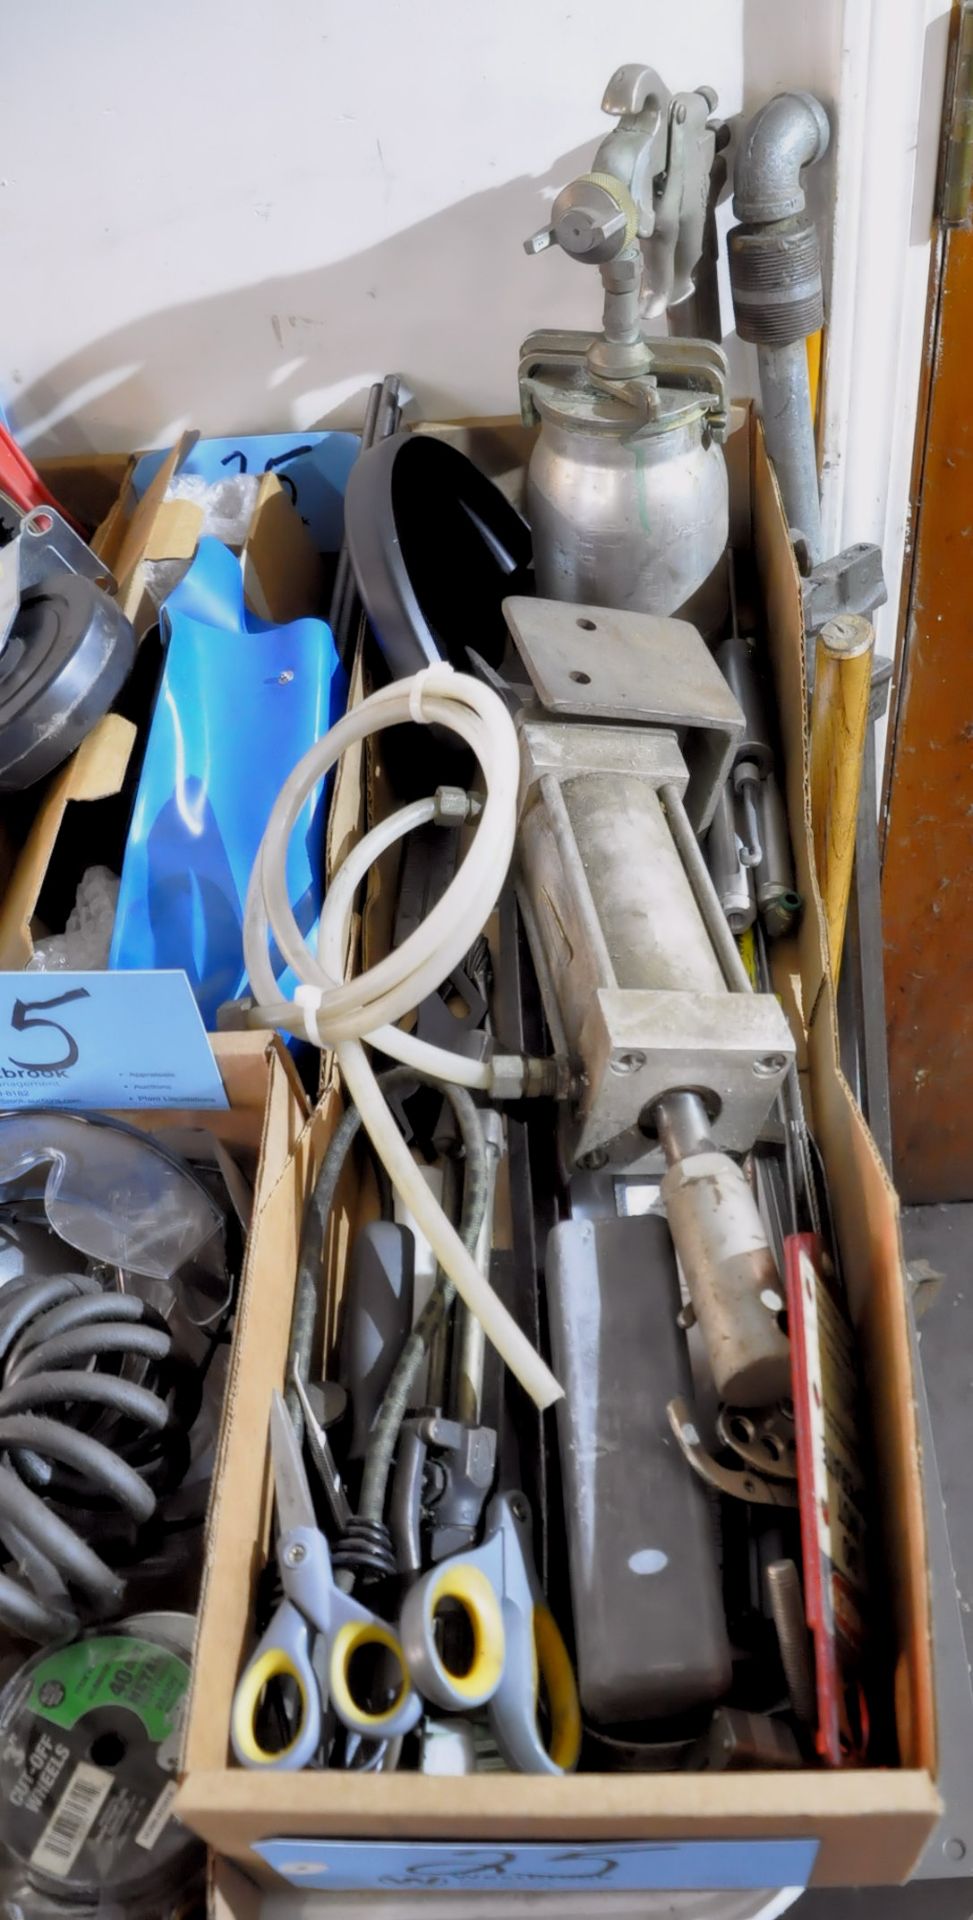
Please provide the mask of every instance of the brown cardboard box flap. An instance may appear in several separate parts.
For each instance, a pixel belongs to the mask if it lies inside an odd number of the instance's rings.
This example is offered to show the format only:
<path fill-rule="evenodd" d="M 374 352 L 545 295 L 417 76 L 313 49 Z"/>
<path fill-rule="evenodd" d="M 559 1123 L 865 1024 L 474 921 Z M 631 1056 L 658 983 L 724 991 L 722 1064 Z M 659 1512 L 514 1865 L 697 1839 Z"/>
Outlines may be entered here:
<path fill-rule="evenodd" d="M 574 1844 L 620 1838 L 815 1837 L 820 1841 L 814 1883 L 856 1885 L 905 1879 L 937 1819 L 924 1537 L 905 1300 L 895 1203 L 837 1065 L 820 904 L 811 866 L 804 718 L 805 689 L 800 591 L 785 522 L 759 434 L 736 433 L 730 469 L 734 487 L 747 487 L 757 561 L 765 596 L 766 634 L 782 715 L 787 798 L 806 915 L 782 967 L 790 983 L 789 1000 L 810 1022 L 807 1075 L 831 1175 L 840 1193 L 839 1226 L 846 1267 L 855 1266 L 851 1302 L 871 1397 L 878 1467 L 873 1486 L 885 1505 L 889 1567 L 899 1589 L 889 1611 L 895 1638 L 901 1767 L 752 1775 L 599 1774 L 561 1779 L 488 1773 L 469 1779 L 430 1778 L 407 1772 L 358 1777 L 340 1770 L 253 1775 L 228 1763 L 228 1729 L 235 1682 L 253 1634 L 253 1591 L 271 1539 L 271 1502 L 264 1432 L 272 1387 L 282 1385 L 297 1249 L 307 1185 L 339 1108 L 333 1087 L 297 1142 L 294 1156 L 255 1219 L 218 1494 L 214 1500 L 206 1585 L 178 1811 L 188 1824 L 259 1879 L 273 1878 L 251 1851 L 253 1842 L 277 1835 L 561 1840 Z"/>
<path fill-rule="evenodd" d="M 259 618 L 281 624 L 312 615 L 324 618 L 326 608 L 324 563 L 276 473 L 263 474 L 251 523 L 243 551 L 244 583 L 248 603 Z"/>
<path fill-rule="evenodd" d="M 858 1336 L 867 1393 L 876 1476 L 898 1494 L 883 1507 L 884 1563 L 897 1571 L 886 1597 L 894 1617 L 898 1658 L 895 1679 L 895 1713 L 902 1762 L 935 1771 L 936 1758 L 931 1619 L 918 1427 L 898 1200 L 840 1067 L 838 1030 L 828 966 L 824 913 L 813 864 L 808 769 L 803 615 L 799 582 L 774 475 L 760 434 L 755 435 L 753 454 L 756 542 L 765 596 L 767 639 L 777 692 L 786 764 L 787 802 L 804 911 L 797 941 L 815 1132 L 826 1158 L 849 1305 Z"/>
<path fill-rule="evenodd" d="M 148 589 L 145 567 L 150 562 L 193 559 L 203 525 L 203 508 L 197 500 L 165 497 L 199 435 L 185 433 L 164 460 L 139 501 L 135 498 L 131 472 L 116 503 L 95 536 L 92 544 L 116 574 L 119 604 L 141 638 L 158 620 L 158 607 Z M 282 624 L 304 616 L 325 616 L 325 566 L 276 473 L 263 474 L 241 557 L 247 601 L 257 617 Z"/>
<path fill-rule="evenodd" d="M 68 762 L 52 777 L 0 901 L 0 969 L 18 971 L 24 968 L 34 952 L 30 926 L 67 808 L 72 801 L 96 801 L 120 791 L 136 737 L 135 727 L 123 717 L 111 713 L 98 722 Z"/>

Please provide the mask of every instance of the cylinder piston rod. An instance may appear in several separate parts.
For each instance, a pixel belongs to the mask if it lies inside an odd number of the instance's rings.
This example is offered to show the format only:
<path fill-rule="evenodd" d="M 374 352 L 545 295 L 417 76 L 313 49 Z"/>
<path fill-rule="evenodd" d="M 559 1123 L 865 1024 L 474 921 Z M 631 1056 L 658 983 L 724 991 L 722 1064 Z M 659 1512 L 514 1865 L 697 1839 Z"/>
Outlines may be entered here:
<path fill-rule="evenodd" d="M 784 1306 L 777 1269 L 756 1202 L 742 1168 L 713 1145 L 709 1115 L 699 1094 L 675 1090 L 657 1103 L 652 1113 L 668 1166 L 660 1188 L 670 1228 L 721 1400 L 739 1406 L 762 1406 L 789 1395 L 791 1388 L 790 1349 L 782 1318 Z"/>

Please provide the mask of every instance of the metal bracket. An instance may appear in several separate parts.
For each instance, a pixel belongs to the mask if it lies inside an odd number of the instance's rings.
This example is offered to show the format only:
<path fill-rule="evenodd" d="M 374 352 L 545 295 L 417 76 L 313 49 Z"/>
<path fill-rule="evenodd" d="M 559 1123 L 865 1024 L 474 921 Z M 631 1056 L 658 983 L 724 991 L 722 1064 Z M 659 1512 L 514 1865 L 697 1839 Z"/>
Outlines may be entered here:
<path fill-rule="evenodd" d="M 785 1481 L 772 1481 L 751 1470 L 741 1472 L 721 1465 L 705 1447 L 686 1401 L 680 1397 L 672 1399 L 666 1407 L 672 1431 L 689 1464 L 710 1488 L 724 1496 L 740 1499 L 751 1504 L 771 1505 L 795 1509 L 798 1503 L 796 1484 Z"/>
<path fill-rule="evenodd" d="M 775 1407 L 753 1411 L 723 1406 L 717 1417 L 717 1435 L 722 1445 L 737 1455 L 747 1467 L 772 1479 L 797 1481 L 797 1460 L 793 1408 L 782 1402 Z"/>
<path fill-rule="evenodd" d="M 5 643 L 19 608 L 21 596 L 61 570 L 80 575 L 99 583 L 108 594 L 117 591 L 117 584 L 109 568 L 54 507 L 39 506 L 24 515 L 7 494 L 0 493 L 0 522 L 12 535 L 0 549 L 0 649 Z"/>
<path fill-rule="evenodd" d="M 728 425 L 728 362 L 722 348 L 711 341 L 673 337 L 643 341 L 648 355 L 648 370 L 626 379 L 610 379 L 597 366 L 598 351 L 604 344 L 604 335 L 576 330 L 546 329 L 530 334 L 520 349 L 518 373 L 522 423 L 529 428 L 540 420 L 532 389 L 534 379 L 556 373 L 582 374 L 596 390 L 633 407 L 633 432 L 650 427 L 660 406 L 656 396 L 661 389 L 684 391 L 698 400 L 697 412 L 703 412 L 711 432 L 718 440 L 724 436 Z M 666 424 L 671 424 L 671 411 Z"/>
<path fill-rule="evenodd" d="M 861 542 L 850 546 L 806 571 L 801 581 L 805 627 L 807 634 L 815 634 L 832 619 L 848 611 L 866 615 L 886 602 L 888 596 L 883 573 L 881 549 L 873 543 Z"/>
<path fill-rule="evenodd" d="M 697 629 L 684 620 L 558 601 L 513 597 L 503 603 L 504 616 L 539 701 L 551 715 L 590 722 L 619 721 L 674 731 L 680 739 L 689 775 L 685 807 L 698 834 L 709 826 L 744 728 L 744 714 Z"/>

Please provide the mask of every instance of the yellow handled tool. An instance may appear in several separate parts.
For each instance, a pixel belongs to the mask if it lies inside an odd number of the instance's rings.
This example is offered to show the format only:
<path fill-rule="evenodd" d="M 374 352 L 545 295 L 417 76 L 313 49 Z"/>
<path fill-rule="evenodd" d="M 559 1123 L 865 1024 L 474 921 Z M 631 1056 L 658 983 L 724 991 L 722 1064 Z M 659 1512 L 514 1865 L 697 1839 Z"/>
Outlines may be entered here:
<path fill-rule="evenodd" d="M 313 1504 L 296 1434 L 282 1397 L 274 1393 L 269 1421 L 279 1530 L 278 1563 L 285 1595 L 238 1682 L 231 1718 L 231 1741 L 237 1761 L 251 1769 L 294 1770 L 311 1764 L 321 1747 L 327 1703 L 348 1729 L 369 1739 L 393 1738 L 411 1732 L 421 1716 L 422 1703 L 412 1687 L 402 1648 L 388 1625 L 335 1585 L 327 1541 L 316 1525 Z M 285 1745 L 271 1750 L 263 1745 L 258 1728 L 261 1704 L 268 1684 L 286 1680 L 296 1689 L 298 1706 L 294 1727 Z M 382 1668 L 390 1698 L 379 1706 L 363 1699 L 355 1678 L 365 1649 Z M 323 1665 L 315 1660 L 317 1638 L 325 1642 L 326 1658 Z M 323 1699 L 317 1668 L 325 1678 L 327 1693 Z"/>
<path fill-rule="evenodd" d="M 482 1546 L 451 1557 L 422 1576 L 406 1595 L 398 1628 L 409 1668 L 427 1701 L 447 1711 L 468 1712 L 486 1704 L 493 1738 L 509 1767 L 522 1772 L 560 1774 L 576 1767 L 581 1744 L 581 1716 L 576 1683 L 570 1657 L 558 1627 L 544 1599 L 533 1561 L 529 1504 L 521 1491 L 497 1494 L 488 1509 Z M 438 1642 L 439 1630 L 449 1609 L 464 1615 L 469 1652 L 461 1668 L 448 1664 Z M 542 1688 L 550 1717 L 551 1737 L 546 1743 L 538 1725 L 538 1705 Z"/>
<path fill-rule="evenodd" d="M 824 907 L 832 977 L 837 984 L 851 885 L 863 760 L 868 722 L 874 630 L 868 618 L 847 612 L 824 625 L 817 638 L 810 727 L 810 799 L 816 871 Z"/>

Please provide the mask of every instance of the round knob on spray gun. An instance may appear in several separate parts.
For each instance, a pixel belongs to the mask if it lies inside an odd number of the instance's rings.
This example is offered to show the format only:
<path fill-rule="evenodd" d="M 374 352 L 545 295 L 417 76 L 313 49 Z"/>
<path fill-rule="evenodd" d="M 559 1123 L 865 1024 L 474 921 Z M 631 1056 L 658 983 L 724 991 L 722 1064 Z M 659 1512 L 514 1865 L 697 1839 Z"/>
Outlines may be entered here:
<path fill-rule="evenodd" d="M 541 230 L 524 243 L 525 252 L 534 255 L 555 244 L 572 257 L 592 265 L 601 265 L 613 259 L 634 240 L 639 225 L 636 205 L 622 182 L 612 176 L 593 173 L 581 176 L 563 189 L 554 202 L 550 227 Z"/>

